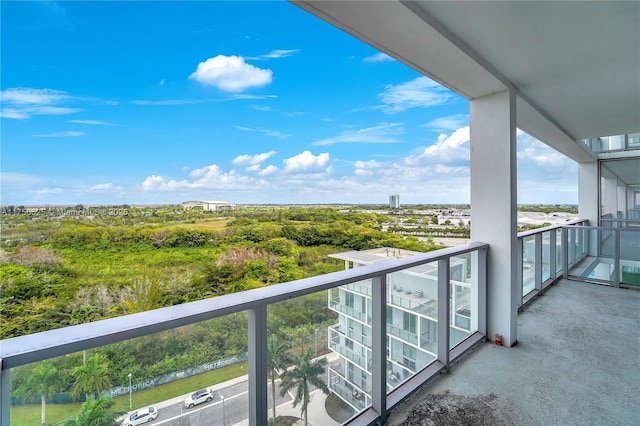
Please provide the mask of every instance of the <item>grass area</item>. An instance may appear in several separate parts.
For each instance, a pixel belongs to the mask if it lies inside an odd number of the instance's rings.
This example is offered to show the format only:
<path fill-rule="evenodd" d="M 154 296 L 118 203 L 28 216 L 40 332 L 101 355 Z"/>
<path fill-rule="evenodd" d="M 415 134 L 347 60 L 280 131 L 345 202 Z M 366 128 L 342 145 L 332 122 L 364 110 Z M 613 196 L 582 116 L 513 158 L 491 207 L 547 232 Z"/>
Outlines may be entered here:
<path fill-rule="evenodd" d="M 622 272 L 622 278 L 621 282 L 628 284 L 640 285 L 640 274 Z"/>
<path fill-rule="evenodd" d="M 187 394 L 198 389 L 215 385 L 238 377 L 247 374 L 247 363 L 243 362 L 162 385 L 149 389 L 133 393 L 132 397 L 133 409 L 144 407 L 162 401 Z M 11 426 L 31 426 L 40 424 L 40 404 L 16 406 L 11 408 Z M 46 411 L 47 424 L 55 424 L 76 413 L 79 409 L 81 404 L 75 403 L 73 404 L 47 404 Z M 129 394 L 114 398 L 114 410 L 129 411 Z"/>

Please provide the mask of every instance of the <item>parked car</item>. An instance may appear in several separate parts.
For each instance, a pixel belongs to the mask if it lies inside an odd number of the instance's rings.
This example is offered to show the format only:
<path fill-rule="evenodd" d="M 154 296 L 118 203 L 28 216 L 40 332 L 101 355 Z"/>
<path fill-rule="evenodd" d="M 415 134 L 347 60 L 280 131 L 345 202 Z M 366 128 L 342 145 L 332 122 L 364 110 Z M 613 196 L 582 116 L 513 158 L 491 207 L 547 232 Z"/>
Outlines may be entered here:
<path fill-rule="evenodd" d="M 136 411 L 126 417 L 124 421 L 122 426 L 133 426 L 142 424 L 153 420 L 157 418 L 158 414 L 158 410 L 154 407 L 150 406 Z"/>
<path fill-rule="evenodd" d="M 197 391 L 192 394 L 185 399 L 184 403 L 187 408 L 190 408 L 194 406 L 202 403 L 211 401 L 213 398 L 213 392 L 209 389 L 205 388 Z"/>

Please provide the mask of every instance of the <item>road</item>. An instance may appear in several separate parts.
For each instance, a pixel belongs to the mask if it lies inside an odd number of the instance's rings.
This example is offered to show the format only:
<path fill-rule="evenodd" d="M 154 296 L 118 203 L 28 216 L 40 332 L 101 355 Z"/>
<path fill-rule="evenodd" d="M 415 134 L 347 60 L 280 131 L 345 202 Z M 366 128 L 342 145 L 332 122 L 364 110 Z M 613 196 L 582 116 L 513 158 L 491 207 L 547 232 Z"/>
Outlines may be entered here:
<path fill-rule="evenodd" d="M 158 403 L 152 404 L 159 410 L 159 415 L 156 420 L 147 424 L 151 425 L 202 426 L 224 426 L 237 424 L 248 419 L 248 407 L 249 403 L 248 392 L 248 380 L 246 376 L 237 380 L 211 387 L 215 398 L 210 402 L 206 402 L 190 409 L 184 407 L 184 400 L 188 395 L 182 396 Z M 284 398 L 280 396 L 280 380 L 276 380 L 276 403 L 277 407 L 292 401 L 291 395 L 285 394 Z M 271 382 L 268 382 L 268 405 L 272 407 L 272 401 Z M 322 379 L 327 381 L 326 369 Z M 312 390 L 316 389 L 311 385 Z M 224 404 L 222 399 L 224 395 Z"/>

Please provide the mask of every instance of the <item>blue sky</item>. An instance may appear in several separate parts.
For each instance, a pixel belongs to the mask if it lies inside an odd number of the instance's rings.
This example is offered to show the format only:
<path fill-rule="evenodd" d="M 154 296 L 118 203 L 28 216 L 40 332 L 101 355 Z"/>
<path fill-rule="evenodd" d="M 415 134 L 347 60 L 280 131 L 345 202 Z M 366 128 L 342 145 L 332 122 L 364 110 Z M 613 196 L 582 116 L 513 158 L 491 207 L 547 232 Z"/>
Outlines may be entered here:
<path fill-rule="evenodd" d="M 469 203 L 469 102 L 409 68 L 287 2 L 1 2 L 1 204 L 137 204 L 178 203 L 190 199 L 222 200 L 234 203 L 386 203 L 390 194 L 400 193 L 402 203 Z M 519 203 L 577 203 L 577 165 L 522 132 L 518 141 Z"/>

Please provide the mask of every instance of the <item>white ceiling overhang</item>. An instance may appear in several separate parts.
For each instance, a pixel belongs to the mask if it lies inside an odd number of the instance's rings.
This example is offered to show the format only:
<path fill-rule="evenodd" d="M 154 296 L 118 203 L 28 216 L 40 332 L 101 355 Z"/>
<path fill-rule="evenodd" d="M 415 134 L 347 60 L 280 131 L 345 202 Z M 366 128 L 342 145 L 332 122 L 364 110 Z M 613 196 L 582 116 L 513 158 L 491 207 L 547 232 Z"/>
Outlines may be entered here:
<path fill-rule="evenodd" d="M 517 93 L 517 123 L 520 128 L 576 161 L 593 161 L 593 156 L 574 142 L 578 139 L 618 134 L 640 132 L 640 2 L 624 2 L 464 1 L 294 1 L 293 3 L 393 57 L 470 100 L 509 89 Z"/>

